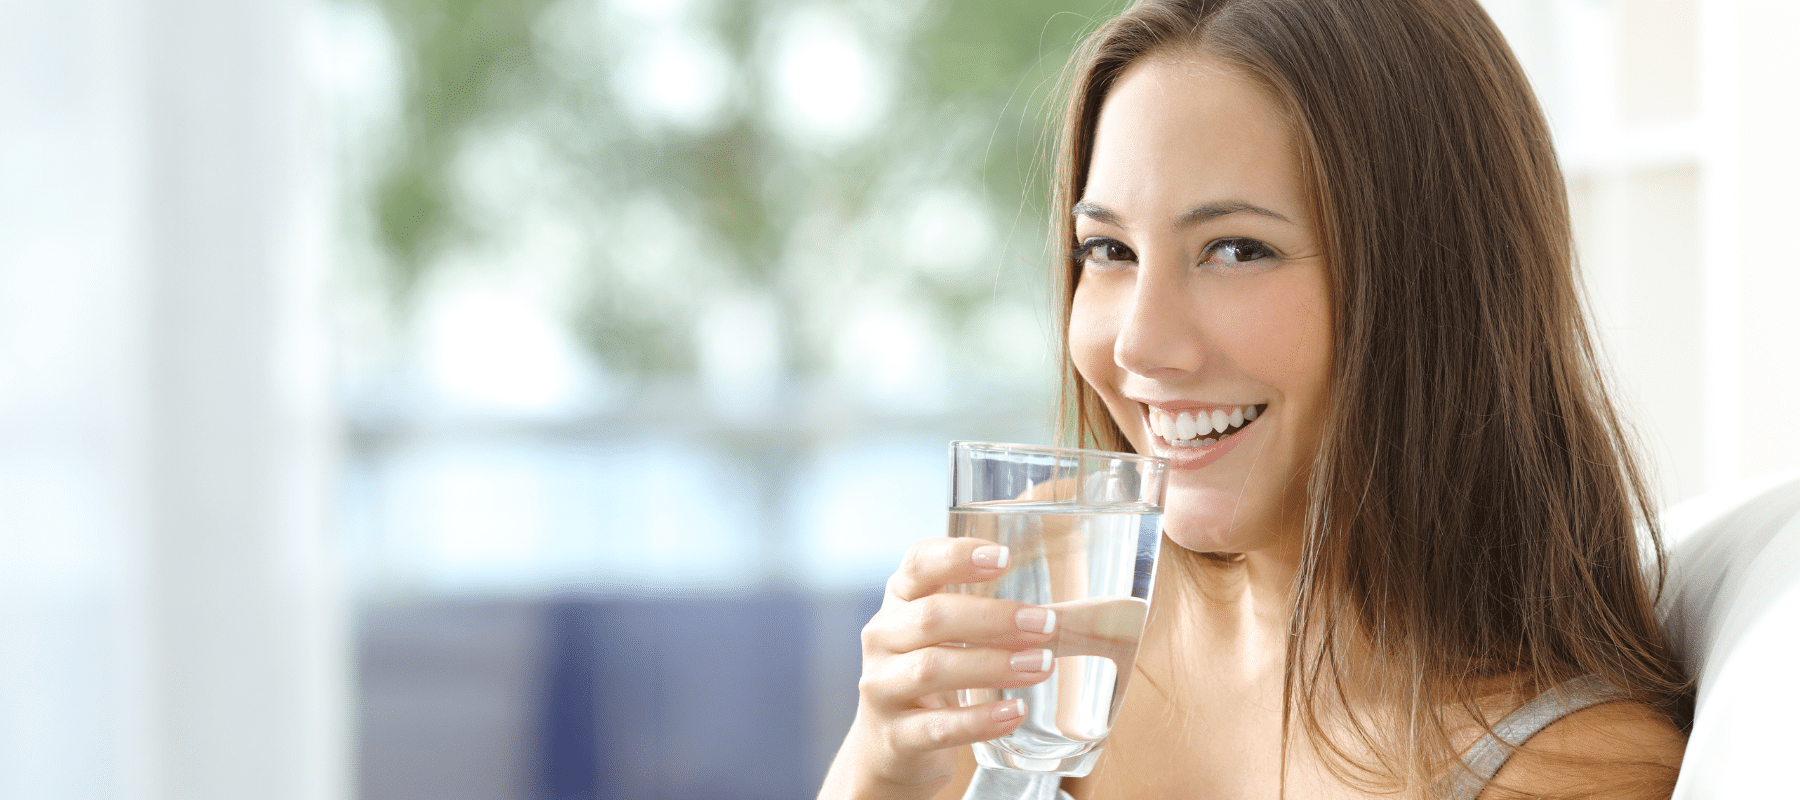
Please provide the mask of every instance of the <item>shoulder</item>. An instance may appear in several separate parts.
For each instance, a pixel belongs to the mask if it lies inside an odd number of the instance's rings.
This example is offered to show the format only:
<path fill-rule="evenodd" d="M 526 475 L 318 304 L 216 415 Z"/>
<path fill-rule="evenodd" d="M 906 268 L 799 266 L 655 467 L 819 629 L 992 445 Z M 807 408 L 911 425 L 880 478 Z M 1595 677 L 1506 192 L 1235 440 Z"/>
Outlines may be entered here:
<path fill-rule="evenodd" d="M 1516 797 L 1574 797 L 1632 800 L 1669 797 L 1686 747 L 1686 737 L 1665 715 L 1642 703 L 1615 700 L 1578 711 L 1552 723 L 1525 743 L 1498 773 L 1482 800 Z"/>

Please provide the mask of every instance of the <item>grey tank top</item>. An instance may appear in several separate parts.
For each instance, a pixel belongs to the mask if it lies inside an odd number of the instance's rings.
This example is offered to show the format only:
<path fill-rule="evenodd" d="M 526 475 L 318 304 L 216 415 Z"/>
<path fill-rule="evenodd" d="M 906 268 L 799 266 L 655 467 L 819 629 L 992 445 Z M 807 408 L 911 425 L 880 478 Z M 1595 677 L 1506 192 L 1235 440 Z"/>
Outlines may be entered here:
<path fill-rule="evenodd" d="M 1493 731 L 1471 746 L 1462 756 L 1463 769 L 1455 770 L 1437 785 L 1434 795 L 1444 800 L 1474 800 L 1510 757 L 1515 748 L 1556 720 L 1594 705 L 1624 698 L 1626 694 L 1598 676 L 1588 675 L 1554 686 L 1525 704 L 1494 726 Z M 1060 777 L 1036 773 L 979 768 L 962 800 L 1073 800 L 1060 787 Z"/>

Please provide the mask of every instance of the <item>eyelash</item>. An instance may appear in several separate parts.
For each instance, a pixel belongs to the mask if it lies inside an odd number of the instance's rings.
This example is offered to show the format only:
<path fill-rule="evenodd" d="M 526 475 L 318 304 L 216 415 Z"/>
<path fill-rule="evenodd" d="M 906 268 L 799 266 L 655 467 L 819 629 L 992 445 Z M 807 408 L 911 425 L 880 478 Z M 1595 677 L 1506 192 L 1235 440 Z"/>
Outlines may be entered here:
<path fill-rule="evenodd" d="M 1206 257 L 1202 263 L 1212 263 L 1221 250 L 1230 249 L 1241 259 L 1246 250 L 1258 254 L 1245 260 L 1223 263 L 1239 265 L 1244 265 L 1276 257 L 1275 249 L 1260 241 L 1242 237 L 1231 237 L 1217 240 L 1208 245 L 1203 252 Z M 1128 254 L 1129 258 L 1107 259 L 1111 261 L 1135 261 L 1135 254 L 1121 242 L 1107 237 L 1089 237 L 1072 249 L 1068 257 L 1078 264 L 1090 263 L 1096 249 L 1104 247 L 1116 247 Z"/>
<path fill-rule="evenodd" d="M 1084 264 L 1090 261 L 1096 249 L 1104 247 L 1117 247 L 1127 253 L 1132 252 L 1117 240 L 1104 237 L 1089 237 L 1074 247 L 1069 254 L 1069 258 L 1078 264 Z M 1135 253 L 1128 259 L 1107 259 L 1114 261 L 1126 260 L 1135 261 Z"/>

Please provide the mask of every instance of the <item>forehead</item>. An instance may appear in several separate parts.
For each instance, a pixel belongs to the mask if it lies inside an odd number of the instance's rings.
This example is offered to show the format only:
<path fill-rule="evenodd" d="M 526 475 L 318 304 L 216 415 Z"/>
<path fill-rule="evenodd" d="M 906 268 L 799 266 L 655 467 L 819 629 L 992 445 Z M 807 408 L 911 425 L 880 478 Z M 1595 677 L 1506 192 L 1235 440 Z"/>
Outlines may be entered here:
<path fill-rule="evenodd" d="M 1098 119 L 1083 200 L 1154 214 L 1227 199 L 1265 205 L 1297 219 L 1306 211 L 1299 160 L 1290 123 L 1263 86 L 1236 68 L 1204 55 L 1150 57 L 1130 66 L 1115 83 L 1104 102 Z"/>

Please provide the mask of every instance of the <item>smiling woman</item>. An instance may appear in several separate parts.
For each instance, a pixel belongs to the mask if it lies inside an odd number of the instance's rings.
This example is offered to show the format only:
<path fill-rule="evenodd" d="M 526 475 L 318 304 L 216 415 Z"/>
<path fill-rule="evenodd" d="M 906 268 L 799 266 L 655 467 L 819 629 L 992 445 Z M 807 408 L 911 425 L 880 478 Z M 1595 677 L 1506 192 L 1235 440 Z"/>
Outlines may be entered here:
<path fill-rule="evenodd" d="M 1331 346 L 1328 280 L 1290 134 L 1275 105 L 1247 78 L 1214 59 L 1180 56 L 1145 59 L 1122 76 L 1101 112 L 1083 200 L 1073 206 L 1080 276 L 1073 299 L 1067 338 L 1072 361 L 1136 450 L 1172 459 L 1165 533 L 1188 550 L 1245 552 L 1298 529 L 1305 507 L 1306 468 L 1317 450 L 1326 405 Z M 1254 417 L 1248 427 L 1233 427 L 1232 414 Z M 1200 436 L 1202 418 L 1212 431 L 1231 436 Z"/>
<path fill-rule="evenodd" d="M 1546 124 L 1519 67 L 1477 0 L 1166 0 L 1139 3 L 1095 32 L 1077 61 L 1062 143 L 1058 193 L 1068 403 L 1079 446 L 1160 454 L 1172 462 L 1163 529 L 1169 541 L 1136 669 L 1145 687 L 1124 698 L 1106 753 L 1086 776 L 978 770 L 952 747 L 1010 733 L 1023 710 L 1009 701 L 956 709 L 935 699 L 945 689 L 1033 684 L 1051 673 L 1010 666 L 1006 655 L 1049 645 L 1027 609 L 981 606 L 937 593 L 944 585 L 988 580 L 1008 562 L 966 540 L 926 540 L 913 548 L 864 635 L 864 676 L 858 717 L 827 781 L 824 797 L 1052 798 L 1301 797 L 1667 797 L 1680 760 L 1691 691 L 1655 618 L 1647 564 L 1660 563 L 1655 520 L 1626 437 L 1605 393 L 1576 289 L 1567 204 Z"/>
<path fill-rule="evenodd" d="M 1143 3 L 1098 32 L 1071 101 L 1062 167 L 1062 202 L 1071 209 L 1064 235 L 1079 256 L 1096 235 L 1137 256 L 1126 271 L 1073 258 L 1065 278 L 1072 399 L 1084 440 L 1102 447 L 1180 454 L 1154 427 L 1163 412 L 1267 401 L 1257 424 L 1212 447 L 1217 463 L 1175 455 L 1167 528 L 1181 575 L 1161 628 L 1175 642 L 1161 672 L 1169 684 L 1237 685 L 1251 706 L 1218 701 L 1203 690 L 1166 698 L 1188 722 L 1145 724 L 1141 748 L 1118 736 L 1118 759 L 1068 787 L 1078 795 L 1145 796 L 1186 781 L 1308 796 L 1397 791 L 1409 796 L 1666 796 L 1690 695 L 1655 620 L 1638 554 L 1637 521 L 1657 530 L 1633 457 L 1602 387 L 1575 287 L 1566 199 L 1542 115 L 1514 59 L 1478 4 L 1370 0 L 1328 5 L 1280 2 Z M 1580 702 L 1615 701 L 1498 748 L 1524 755 L 1482 767 L 1477 739 L 1502 718 L 1581 675 L 1601 675 L 1606 685 Z M 1235 730 L 1175 771 L 1127 757 L 1200 723 Z M 1244 771 L 1244 742 L 1262 740 L 1267 768 Z M 1252 205 L 1270 214 L 1193 212 Z M 1244 631 L 1260 627 L 1268 645 L 1248 644 Z M 1111 220 L 1091 216 L 1084 205 L 1110 206 Z M 1253 652 L 1260 669 L 1232 668 Z"/>

